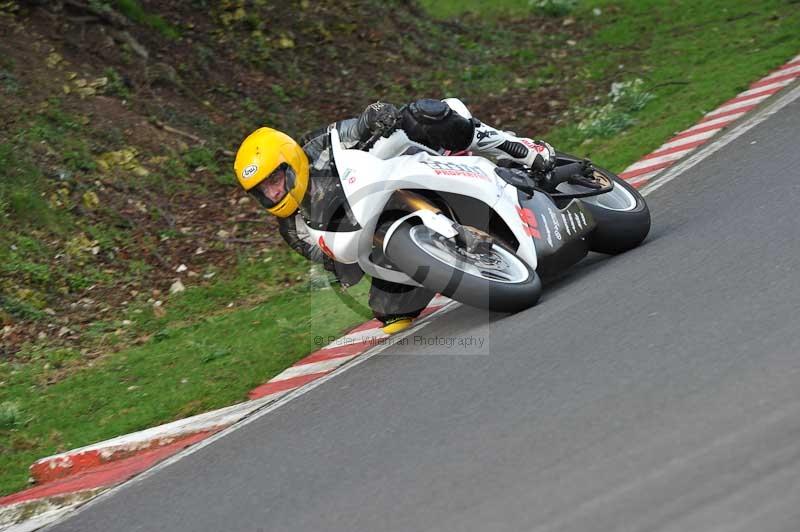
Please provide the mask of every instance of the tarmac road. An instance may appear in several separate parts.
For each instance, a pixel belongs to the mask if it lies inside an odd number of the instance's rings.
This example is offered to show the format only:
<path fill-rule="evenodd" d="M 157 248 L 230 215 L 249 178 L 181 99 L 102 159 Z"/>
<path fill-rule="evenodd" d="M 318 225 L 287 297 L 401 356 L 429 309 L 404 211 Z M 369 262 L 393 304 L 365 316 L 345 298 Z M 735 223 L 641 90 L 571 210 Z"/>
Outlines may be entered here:
<path fill-rule="evenodd" d="M 417 332 L 416 343 L 483 338 L 483 347 L 409 345 L 396 345 L 222 439 L 148 477 L 128 485 L 52 528 L 58 531 L 291 531 L 295 532 L 524 531 L 772 532 L 800 530 L 800 197 L 800 101 L 796 101 L 647 198 L 653 213 L 653 231 L 643 247 L 615 258 L 593 256 L 569 276 L 547 288 L 539 306 L 514 316 L 492 315 L 462 306 Z"/>

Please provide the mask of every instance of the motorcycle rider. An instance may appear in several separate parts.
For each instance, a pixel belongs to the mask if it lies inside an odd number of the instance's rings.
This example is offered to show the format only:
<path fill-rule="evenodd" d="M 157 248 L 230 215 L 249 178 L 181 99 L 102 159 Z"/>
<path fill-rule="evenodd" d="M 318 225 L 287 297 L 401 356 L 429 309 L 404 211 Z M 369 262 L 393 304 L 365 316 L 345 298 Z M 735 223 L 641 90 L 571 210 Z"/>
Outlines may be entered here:
<path fill-rule="evenodd" d="M 322 239 L 316 242 L 309 235 L 307 227 L 321 228 L 338 209 L 350 210 L 335 191 L 340 184 L 330 153 L 330 128 L 336 127 L 343 147 L 373 150 L 373 141 L 400 135 L 409 147 L 429 148 L 448 155 L 472 152 L 479 155 L 493 157 L 500 166 L 532 168 L 545 173 L 555 165 L 555 152 L 549 144 L 496 129 L 472 117 L 465 105 L 459 99 L 419 99 L 399 109 L 390 103 L 377 102 L 370 105 L 357 117 L 342 120 L 303 135 L 297 142 L 284 133 L 267 127 L 258 128 L 243 141 L 236 155 L 234 169 L 238 182 L 272 214 L 278 217 L 280 235 L 292 248 L 313 262 L 323 263 L 327 270 L 334 271 L 339 282 L 345 287 L 356 284 L 364 274 L 358 265 L 337 263 Z M 391 334 L 406 329 L 427 305 L 435 294 L 424 288 L 398 284 L 373 277 L 369 297 L 369 305 L 377 319 L 382 322 L 384 332 Z"/>

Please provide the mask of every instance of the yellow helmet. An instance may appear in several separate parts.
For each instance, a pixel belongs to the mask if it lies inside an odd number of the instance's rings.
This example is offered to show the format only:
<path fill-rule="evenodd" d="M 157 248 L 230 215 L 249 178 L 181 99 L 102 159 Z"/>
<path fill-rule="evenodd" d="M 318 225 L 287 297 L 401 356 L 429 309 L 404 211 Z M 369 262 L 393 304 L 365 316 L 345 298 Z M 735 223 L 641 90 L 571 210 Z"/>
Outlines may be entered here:
<path fill-rule="evenodd" d="M 250 134 L 242 143 L 236 155 L 233 169 L 241 186 L 255 197 L 270 213 L 283 218 L 291 216 L 299 207 L 308 187 L 309 177 L 309 164 L 307 156 L 298 143 L 286 134 L 271 128 L 263 127 Z M 280 187 L 280 194 L 266 194 L 272 191 L 270 187 Z"/>

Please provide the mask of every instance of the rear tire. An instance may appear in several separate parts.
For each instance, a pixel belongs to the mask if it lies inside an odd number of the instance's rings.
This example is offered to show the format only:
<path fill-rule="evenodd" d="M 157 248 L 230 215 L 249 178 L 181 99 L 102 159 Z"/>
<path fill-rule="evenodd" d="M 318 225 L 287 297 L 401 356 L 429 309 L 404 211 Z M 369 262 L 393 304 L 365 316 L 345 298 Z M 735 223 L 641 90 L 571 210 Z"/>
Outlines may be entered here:
<path fill-rule="evenodd" d="M 538 274 L 511 251 L 500 244 L 494 243 L 491 252 L 484 254 L 488 260 L 495 260 L 508 265 L 508 275 L 503 279 L 504 271 L 493 266 L 482 270 L 453 249 L 454 245 L 424 225 L 413 225 L 408 220 L 399 226 L 391 236 L 386 249 L 386 255 L 395 266 L 428 289 L 469 305 L 499 312 L 517 312 L 535 305 L 541 295 L 542 285 Z M 448 259 L 447 253 L 453 250 L 452 257 Z"/>

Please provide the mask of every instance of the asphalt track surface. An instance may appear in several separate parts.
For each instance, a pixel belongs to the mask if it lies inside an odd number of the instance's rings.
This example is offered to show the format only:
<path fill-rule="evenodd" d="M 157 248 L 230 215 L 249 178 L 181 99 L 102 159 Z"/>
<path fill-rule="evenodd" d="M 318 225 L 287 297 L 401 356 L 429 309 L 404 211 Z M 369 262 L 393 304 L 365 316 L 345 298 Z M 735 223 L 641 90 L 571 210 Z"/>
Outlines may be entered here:
<path fill-rule="evenodd" d="M 796 101 L 648 197 L 653 215 L 653 232 L 642 247 L 617 257 L 592 256 L 560 281 L 548 286 L 539 306 L 513 316 L 488 314 L 465 306 L 453 310 L 415 334 L 419 338 L 484 338 L 484 347 L 419 346 L 417 338 L 388 349 L 199 451 L 113 493 L 52 528 L 58 531 L 349 531 L 534 531 L 763 532 L 800 530 L 800 143 L 800 101 Z"/>

